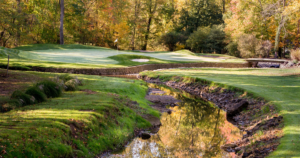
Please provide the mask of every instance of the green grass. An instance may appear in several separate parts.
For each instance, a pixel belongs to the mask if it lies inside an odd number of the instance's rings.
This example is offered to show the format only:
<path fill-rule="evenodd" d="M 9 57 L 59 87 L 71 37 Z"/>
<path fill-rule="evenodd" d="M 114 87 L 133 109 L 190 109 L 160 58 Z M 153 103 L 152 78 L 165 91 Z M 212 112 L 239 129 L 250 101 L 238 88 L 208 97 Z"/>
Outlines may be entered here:
<path fill-rule="evenodd" d="M 195 53 L 196 55 L 201 56 L 208 56 L 221 57 L 225 57 L 229 59 L 239 59 L 239 58 L 225 54 L 218 54 L 204 53 Z"/>
<path fill-rule="evenodd" d="M 111 59 L 113 59 L 119 62 L 118 64 L 121 65 L 128 66 L 132 66 L 141 65 L 141 63 L 139 62 L 135 62 L 131 60 L 133 59 L 149 59 L 149 62 L 145 62 L 148 64 L 155 64 L 166 63 L 170 63 L 170 61 L 164 60 L 162 60 L 146 56 L 139 55 L 127 54 L 119 54 L 121 55 L 117 55 L 109 57 Z"/>
<path fill-rule="evenodd" d="M 107 48 L 74 44 L 67 45 L 49 44 L 34 44 L 32 45 L 27 45 L 19 47 L 12 49 L 5 49 L 5 51 L 0 48 L 0 68 L 5 68 L 7 64 L 7 55 L 10 55 L 10 64 L 12 68 L 21 69 L 28 69 L 33 66 L 40 67 L 72 68 L 99 68 L 122 67 L 140 65 L 146 64 L 167 63 L 183 63 L 206 62 L 217 62 L 240 63 L 245 62 L 244 60 L 235 58 L 227 59 L 212 58 L 199 55 L 191 52 L 187 50 L 182 50 L 174 52 L 148 52 L 126 51 L 119 51 Z M 128 56 L 134 57 L 145 58 L 151 58 L 150 62 L 141 63 L 130 61 L 134 58 L 128 58 Z"/>
<path fill-rule="evenodd" d="M 151 72 L 143 72 L 142 75 L 148 75 L 154 77 L 161 76 L 163 79 L 171 76 L 185 76 L 207 80 L 224 85 L 243 89 L 255 95 L 255 96 L 264 98 L 274 104 L 279 112 L 284 118 L 284 136 L 281 140 L 277 150 L 268 157 L 300 157 L 300 96 L 300 69 L 229 69 L 207 68 L 199 69 L 176 69 Z"/>
<path fill-rule="evenodd" d="M 63 45 L 55 44 L 31 44 L 29 45 L 24 45 L 13 49 L 16 49 L 14 50 L 27 51 L 41 50 L 54 49 L 108 49 L 106 48 L 94 46 L 83 45 L 75 44 L 67 44 Z"/>
<path fill-rule="evenodd" d="M 139 115 L 146 114 L 150 114 L 159 117 L 159 113 L 148 106 L 148 101 L 144 98 L 147 90 L 147 86 L 144 82 L 125 79 L 102 77 L 98 76 L 76 75 L 80 79 L 84 79 L 84 85 L 78 88 L 84 90 L 88 89 L 94 93 L 87 93 L 86 91 L 64 92 L 61 97 L 57 98 L 49 99 L 45 102 L 29 106 L 18 108 L 9 112 L 0 114 L 0 156 L 5 151 L 4 157 L 78 157 L 92 157 L 108 149 L 116 149 L 129 139 L 135 128 L 144 128 L 151 125 Z M 44 77 L 54 77 L 56 74 L 32 72 L 26 72 L 28 74 Z M 128 104 L 129 100 L 137 101 L 139 105 L 135 106 Z M 24 74 L 25 72 L 13 71 L 10 73 L 17 73 Z M 28 86 L 33 85 L 28 83 Z"/>

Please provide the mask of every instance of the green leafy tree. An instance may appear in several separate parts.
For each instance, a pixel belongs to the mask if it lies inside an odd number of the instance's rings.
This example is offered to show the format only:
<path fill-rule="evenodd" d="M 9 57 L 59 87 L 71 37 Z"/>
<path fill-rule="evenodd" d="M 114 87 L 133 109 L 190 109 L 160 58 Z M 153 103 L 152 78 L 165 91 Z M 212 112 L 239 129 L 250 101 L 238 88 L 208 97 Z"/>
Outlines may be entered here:
<path fill-rule="evenodd" d="M 160 40 L 165 46 L 167 46 L 170 51 L 174 51 L 176 47 L 176 44 L 182 43 L 181 44 L 185 43 L 185 42 L 187 38 L 183 35 L 179 33 L 173 32 L 169 32 L 171 33 L 168 33 L 162 36 Z"/>
<path fill-rule="evenodd" d="M 222 18 L 222 11 L 218 5 L 213 1 L 201 0 L 195 0 L 193 1 L 189 1 L 186 8 L 183 8 L 179 15 L 181 15 L 178 22 L 178 26 L 176 27 L 176 31 L 179 32 L 183 32 L 187 35 L 189 35 L 198 29 L 198 27 L 203 27 L 215 25 L 223 24 L 224 22 Z"/>
<path fill-rule="evenodd" d="M 214 52 L 221 53 L 225 45 L 223 41 L 224 41 L 225 37 L 225 34 L 223 30 L 223 26 L 221 25 L 215 25 L 211 27 L 199 27 L 197 31 L 196 31 L 190 35 L 187 41 L 187 46 L 191 48 L 194 51 L 199 53 L 202 52 Z"/>
<path fill-rule="evenodd" d="M 230 42 L 225 48 L 228 52 L 229 55 L 237 57 L 241 57 L 240 54 L 239 50 L 238 49 L 238 44 L 237 43 L 233 41 L 234 42 Z"/>

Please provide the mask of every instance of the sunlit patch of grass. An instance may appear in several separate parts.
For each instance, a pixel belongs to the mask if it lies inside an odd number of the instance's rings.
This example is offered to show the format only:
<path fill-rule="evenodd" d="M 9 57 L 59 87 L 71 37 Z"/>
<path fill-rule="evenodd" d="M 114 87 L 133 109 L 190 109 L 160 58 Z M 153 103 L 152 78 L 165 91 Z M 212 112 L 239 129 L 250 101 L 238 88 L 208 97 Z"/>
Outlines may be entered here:
<path fill-rule="evenodd" d="M 294 141 L 299 140 L 300 134 L 300 129 L 299 125 L 300 119 L 300 90 L 300 77 L 294 74 L 300 74 L 300 69 L 234 69 L 212 68 L 193 68 L 191 69 L 175 69 L 151 72 L 142 72 L 141 75 L 158 76 L 186 76 L 200 79 L 201 80 L 207 80 L 224 86 L 235 87 L 246 91 L 258 97 L 265 99 L 275 106 L 281 116 L 282 115 L 284 119 L 284 137 L 280 139 L 280 144 L 275 152 L 273 152 L 269 157 L 300 157 L 300 143 Z M 261 112 L 267 112 L 268 108 L 267 107 Z"/>

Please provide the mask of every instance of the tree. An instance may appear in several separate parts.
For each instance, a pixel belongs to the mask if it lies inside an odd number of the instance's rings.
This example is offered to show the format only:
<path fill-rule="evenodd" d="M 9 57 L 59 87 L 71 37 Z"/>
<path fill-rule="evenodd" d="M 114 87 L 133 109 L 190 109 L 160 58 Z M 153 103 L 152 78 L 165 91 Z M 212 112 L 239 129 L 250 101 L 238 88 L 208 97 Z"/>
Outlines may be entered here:
<path fill-rule="evenodd" d="M 64 35 L 63 31 L 64 27 L 63 28 L 64 20 L 64 0 L 60 0 L 60 7 L 61 11 L 60 16 L 60 44 L 63 45 L 64 43 Z"/>
<path fill-rule="evenodd" d="M 180 15 L 180 16 L 176 29 L 177 32 L 182 32 L 186 35 L 189 35 L 198 29 L 198 27 L 203 27 L 215 25 L 219 25 L 224 23 L 222 19 L 222 12 L 220 8 L 214 1 L 200 0 L 193 0 L 195 1 L 191 1 L 187 2 L 187 6 L 181 10 Z"/>
<path fill-rule="evenodd" d="M 185 43 L 186 39 L 187 40 L 185 36 L 179 33 L 174 32 L 170 32 L 162 36 L 160 40 L 161 42 L 162 43 L 168 47 L 169 51 L 174 51 L 176 47 L 176 44 L 182 43 L 181 44 Z"/>
<path fill-rule="evenodd" d="M 148 13 L 148 16 L 146 28 L 147 28 L 145 33 L 145 37 L 144 44 L 142 48 L 142 50 L 146 50 L 147 48 L 148 42 L 150 31 L 151 26 L 152 22 L 153 19 L 157 10 L 158 0 L 146 0 L 146 9 Z"/>
<path fill-rule="evenodd" d="M 224 44 L 225 34 L 223 30 L 223 26 L 221 25 L 213 25 L 212 27 L 206 26 L 208 27 L 199 27 L 198 30 L 191 34 L 186 42 L 187 42 L 187 46 L 191 48 L 194 51 L 199 53 L 202 52 L 210 52 L 208 53 L 214 52 L 221 53 L 221 52 L 225 45 Z"/>

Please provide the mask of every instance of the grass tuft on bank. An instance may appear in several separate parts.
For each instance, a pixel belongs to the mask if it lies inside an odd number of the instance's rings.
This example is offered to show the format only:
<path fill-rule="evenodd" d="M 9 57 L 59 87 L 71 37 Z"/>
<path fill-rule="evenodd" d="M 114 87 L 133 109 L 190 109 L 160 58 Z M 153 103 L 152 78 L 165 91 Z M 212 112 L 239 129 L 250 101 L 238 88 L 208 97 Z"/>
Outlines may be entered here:
<path fill-rule="evenodd" d="M 173 76 L 178 76 L 192 78 L 209 81 L 215 84 L 219 84 L 230 87 L 235 87 L 246 91 L 256 96 L 254 97 L 260 97 L 265 99 L 275 106 L 284 119 L 284 135 L 276 151 L 274 151 L 269 157 L 300 157 L 300 128 L 299 124 L 300 120 L 300 82 L 300 69 L 235 69 L 213 68 L 192 68 L 190 69 L 177 69 L 157 71 L 142 72 L 141 75 L 145 75 L 152 77 L 169 78 Z"/>
<path fill-rule="evenodd" d="M 150 126 L 149 122 L 142 118 L 142 114 L 150 114 L 159 117 L 159 113 L 148 106 L 148 102 L 145 98 L 147 87 L 144 82 L 125 79 L 83 75 L 76 75 L 78 79 L 82 79 L 84 83 L 78 91 L 64 92 L 59 98 L 51 98 L 44 102 L 18 108 L 0 115 L 0 146 L 1 156 L 6 157 L 94 157 L 100 153 L 107 150 L 113 150 L 119 148 L 132 137 L 134 129 L 139 128 L 145 128 Z M 58 74 L 43 73 L 35 72 L 27 72 L 11 71 L 11 75 L 27 75 L 45 78 L 55 79 Z M 34 85 L 34 83 L 28 82 L 27 87 Z M 8 97 L 2 96 L 0 100 L 4 100 Z M 1 69 L 0 73 L 4 72 Z"/>

